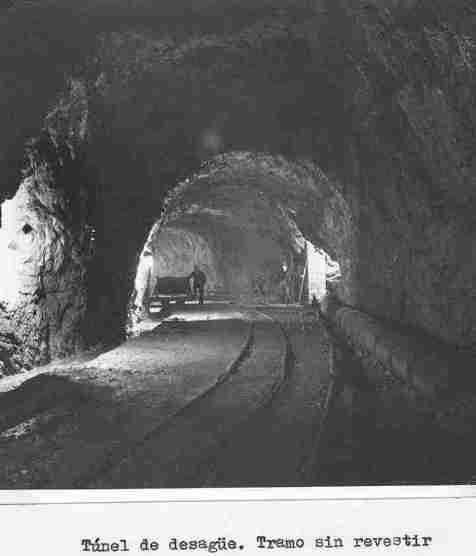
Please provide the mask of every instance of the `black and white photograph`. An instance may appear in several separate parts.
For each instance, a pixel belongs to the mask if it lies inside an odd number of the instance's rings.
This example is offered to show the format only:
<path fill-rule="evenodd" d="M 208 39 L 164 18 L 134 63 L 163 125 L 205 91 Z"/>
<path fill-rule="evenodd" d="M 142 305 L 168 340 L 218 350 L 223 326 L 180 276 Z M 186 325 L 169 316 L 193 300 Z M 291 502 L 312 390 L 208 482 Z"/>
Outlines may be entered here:
<path fill-rule="evenodd" d="M 476 479 L 476 4 L 470 0 L 10 0 L 0 11 L 0 490 L 241 488 L 473 485 Z"/>

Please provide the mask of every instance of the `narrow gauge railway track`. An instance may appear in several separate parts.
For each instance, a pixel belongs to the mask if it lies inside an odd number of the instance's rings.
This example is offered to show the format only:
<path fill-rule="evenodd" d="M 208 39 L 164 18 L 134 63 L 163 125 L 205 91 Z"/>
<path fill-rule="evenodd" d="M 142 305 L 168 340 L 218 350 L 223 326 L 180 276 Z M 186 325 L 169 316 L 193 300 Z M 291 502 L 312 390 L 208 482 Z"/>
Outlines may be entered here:
<path fill-rule="evenodd" d="M 127 457 L 117 462 L 88 485 L 100 488 L 115 487 L 198 487 L 208 484 L 214 456 L 228 437 L 233 437 L 235 428 L 270 404 L 285 380 L 289 357 L 289 346 L 280 326 L 269 318 L 262 322 L 254 322 L 252 340 L 232 373 L 215 387 L 194 400 L 172 419 L 151 433 L 144 441 L 132 447 Z"/>
<path fill-rule="evenodd" d="M 78 369 L 72 377 L 68 372 L 57 375 L 53 373 L 42 374 L 26 382 L 18 388 L 3 395 L 0 411 L 0 459 L 1 463 L 0 484 L 3 488 L 69 488 L 86 486 L 100 474 L 128 455 L 133 445 L 142 443 L 143 439 L 182 411 L 184 407 L 225 382 L 238 369 L 240 361 L 245 357 L 253 338 L 253 324 L 245 319 L 240 321 L 227 319 L 225 324 L 213 323 L 177 329 L 175 323 L 167 327 L 167 331 L 158 338 L 152 336 L 106 354 L 106 362 L 95 360 L 92 366 Z M 138 370 L 124 368 L 129 354 L 133 354 L 131 362 Z M 142 369 L 140 351 L 144 345 L 146 366 Z M 175 352 L 179 354 L 177 368 L 174 367 Z M 196 369 L 193 355 L 197 347 Z M 116 362 L 124 366 L 113 367 Z M 220 342 L 214 350 L 214 342 Z M 155 352 L 158 358 L 155 364 Z"/>
<path fill-rule="evenodd" d="M 302 329 L 299 314 L 295 322 L 286 315 L 280 315 L 279 319 L 286 318 L 283 331 L 286 335 L 288 355 L 286 377 L 270 401 L 234 430 L 233 435 L 225 441 L 209 465 L 210 472 L 205 485 L 222 487 L 239 486 L 283 486 L 312 484 L 312 480 L 303 463 L 310 458 L 321 421 L 329 382 L 328 353 L 328 338 L 318 321 L 310 328 Z"/>
<path fill-rule="evenodd" d="M 107 477 L 114 474 L 114 470 L 119 467 L 124 466 L 128 462 L 135 460 L 143 450 L 147 448 L 148 444 L 155 441 L 161 434 L 166 434 L 173 428 L 176 421 L 191 411 L 194 411 L 195 406 L 203 403 L 236 374 L 240 371 L 241 363 L 249 357 L 249 352 L 253 349 L 255 330 L 254 323 L 250 323 L 247 338 L 238 355 L 225 371 L 218 377 L 214 384 L 183 406 L 176 412 L 172 414 L 163 422 L 151 430 L 138 441 L 130 444 L 120 451 L 116 450 L 106 462 L 100 467 L 94 469 L 91 473 L 83 475 L 75 481 L 75 488 L 101 487 L 103 481 L 108 482 Z"/>
<path fill-rule="evenodd" d="M 161 396 L 152 393 L 143 400 L 160 400 L 174 407 L 154 415 L 154 405 L 149 404 L 141 411 L 137 397 L 129 398 L 132 404 L 127 414 L 118 413 L 116 401 L 89 396 L 90 385 L 87 380 L 73 386 L 61 376 L 37 377 L 19 389 L 0 414 L 0 425 L 6 438 L 0 442 L 2 456 L 8 468 L 2 475 L 5 486 L 26 485 L 31 487 L 108 488 L 231 486 L 254 486 L 308 484 L 300 470 L 310 448 L 322 413 L 318 400 L 326 389 L 328 368 L 325 336 L 319 326 L 312 330 L 303 331 L 288 314 L 269 317 L 257 310 L 249 312 L 241 326 L 241 344 L 235 341 L 234 360 L 223 358 L 226 352 L 221 345 L 221 357 L 225 363 L 222 372 L 217 359 L 212 377 L 205 389 L 184 395 L 195 373 L 193 362 L 181 371 L 181 390 L 174 387 L 172 391 L 189 400 L 179 406 L 169 398 L 167 380 L 152 381 L 149 385 L 161 384 Z M 115 379 L 119 387 L 128 388 L 127 370 Z M 38 395 L 29 402 L 28 392 L 37 387 Z M 53 379 L 56 389 L 43 384 Z M 90 428 L 99 419 L 100 430 Z"/>
<path fill-rule="evenodd" d="M 274 404 L 279 403 L 280 396 L 286 387 L 294 370 L 295 357 L 290 340 L 283 326 L 277 321 L 273 320 L 280 328 L 286 343 L 285 357 L 283 363 L 283 370 L 282 379 L 275 384 L 268 396 L 263 399 L 262 403 L 246 416 L 237 426 L 233 431 L 235 436 L 222 438 L 222 442 L 217 447 L 217 451 L 209 458 L 204 466 L 206 473 L 202 486 L 209 487 L 217 486 L 223 471 L 221 467 L 223 460 L 235 438 L 240 434 L 240 429 L 250 426 L 254 426 L 253 423 L 259 422 L 265 414 Z"/>

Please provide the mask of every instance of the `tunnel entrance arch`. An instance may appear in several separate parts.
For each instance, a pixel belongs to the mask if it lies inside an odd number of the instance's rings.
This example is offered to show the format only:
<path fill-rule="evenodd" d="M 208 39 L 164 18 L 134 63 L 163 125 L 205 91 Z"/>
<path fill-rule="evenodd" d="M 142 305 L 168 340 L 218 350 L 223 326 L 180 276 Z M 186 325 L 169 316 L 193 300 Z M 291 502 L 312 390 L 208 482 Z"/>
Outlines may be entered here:
<path fill-rule="evenodd" d="M 207 161 L 200 170 L 171 189 L 165 200 L 162 215 L 152 227 L 144 246 L 138 269 L 132 307 L 133 311 L 146 313 L 144 299 L 152 293 L 159 276 L 188 276 L 197 263 L 207 274 L 207 296 L 218 296 L 240 303 L 299 303 L 312 301 L 313 292 L 321 300 L 330 282 L 335 290 L 352 291 L 338 280 L 343 275 L 349 280 L 352 271 L 353 239 L 353 219 L 349 208 L 338 190 L 315 165 L 308 161 L 292 161 L 280 156 L 239 151 L 233 151 Z M 323 280 L 316 291 L 316 259 L 322 260 Z M 150 253 L 150 265 L 145 264 L 144 252 Z"/>

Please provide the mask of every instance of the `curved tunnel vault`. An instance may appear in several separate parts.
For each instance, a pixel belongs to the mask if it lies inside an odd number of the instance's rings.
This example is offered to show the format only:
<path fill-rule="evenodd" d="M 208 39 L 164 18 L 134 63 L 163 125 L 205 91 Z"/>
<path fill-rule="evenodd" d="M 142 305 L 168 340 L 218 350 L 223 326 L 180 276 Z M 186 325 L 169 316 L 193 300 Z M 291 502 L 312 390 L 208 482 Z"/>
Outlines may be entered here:
<path fill-rule="evenodd" d="M 318 168 L 310 162 L 288 160 L 282 157 L 239 151 L 219 155 L 206 163 L 201 170 L 173 188 L 168 196 L 162 217 L 152 229 L 144 249 L 154 255 L 150 272 L 144 264 L 140 264 L 136 283 L 136 305 L 141 305 L 147 287 L 149 294 L 158 275 L 167 276 L 184 276 L 190 274 L 195 263 L 202 267 L 208 279 L 207 288 L 209 295 L 222 294 L 235 301 L 257 303 L 304 302 L 303 292 L 306 252 L 306 239 L 300 229 L 306 230 L 307 237 L 315 245 L 325 249 L 340 262 L 344 277 L 338 287 L 343 297 L 351 297 L 352 281 L 353 234 L 351 213 L 341 195 Z"/>

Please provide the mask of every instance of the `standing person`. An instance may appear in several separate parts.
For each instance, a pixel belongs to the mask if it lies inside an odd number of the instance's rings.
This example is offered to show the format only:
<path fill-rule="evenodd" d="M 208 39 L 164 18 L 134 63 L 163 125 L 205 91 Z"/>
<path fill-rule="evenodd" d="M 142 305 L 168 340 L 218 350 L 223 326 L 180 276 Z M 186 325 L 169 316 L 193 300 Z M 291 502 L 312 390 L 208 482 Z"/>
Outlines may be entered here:
<path fill-rule="evenodd" d="M 206 276 L 203 271 L 201 271 L 198 265 L 195 265 L 193 271 L 190 276 L 192 280 L 192 287 L 195 298 L 198 293 L 199 304 L 204 304 L 204 289 L 206 281 Z"/>
<path fill-rule="evenodd" d="M 286 262 L 283 262 L 281 266 L 279 288 L 280 286 L 281 294 L 282 302 L 286 305 L 290 303 L 291 297 L 291 292 L 290 288 L 289 279 L 288 266 Z"/>

